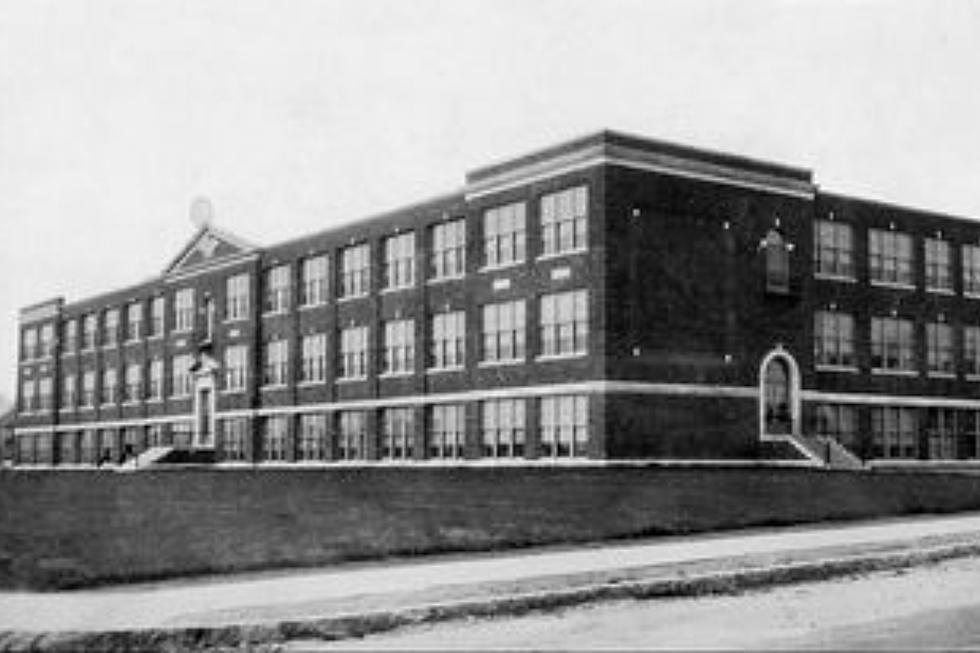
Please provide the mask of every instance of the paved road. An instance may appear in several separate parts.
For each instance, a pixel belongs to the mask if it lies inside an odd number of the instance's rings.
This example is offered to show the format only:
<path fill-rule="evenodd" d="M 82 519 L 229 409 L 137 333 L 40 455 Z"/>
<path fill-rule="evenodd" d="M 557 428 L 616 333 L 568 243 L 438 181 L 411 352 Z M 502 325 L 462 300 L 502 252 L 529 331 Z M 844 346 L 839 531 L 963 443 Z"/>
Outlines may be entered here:
<path fill-rule="evenodd" d="M 95 631 L 234 624 L 331 616 L 371 599 L 424 593 L 426 601 L 439 600 L 440 593 L 452 595 L 483 583 L 517 582 L 575 574 L 614 571 L 757 554 L 778 554 L 832 547 L 857 547 L 923 538 L 955 535 L 980 536 L 980 513 L 949 517 L 925 517 L 835 526 L 817 526 L 678 538 L 666 538 L 615 545 L 515 552 L 505 554 L 457 556 L 252 576 L 237 576 L 61 593 L 0 593 L 0 630 L 43 631 Z"/>
<path fill-rule="evenodd" d="M 517 650 L 647 650 L 651 649 L 836 650 L 921 650 L 980 649 L 980 558 L 967 558 L 902 571 L 882 572 L 861 577 L 781 587 L 735 596 L 612 602 L 514 618 L 444 623 L 412 628 L 343 642 L 293 641 L 285 647 L 287 651 L 360 650 L 481 650 L 492 649 Z"/>

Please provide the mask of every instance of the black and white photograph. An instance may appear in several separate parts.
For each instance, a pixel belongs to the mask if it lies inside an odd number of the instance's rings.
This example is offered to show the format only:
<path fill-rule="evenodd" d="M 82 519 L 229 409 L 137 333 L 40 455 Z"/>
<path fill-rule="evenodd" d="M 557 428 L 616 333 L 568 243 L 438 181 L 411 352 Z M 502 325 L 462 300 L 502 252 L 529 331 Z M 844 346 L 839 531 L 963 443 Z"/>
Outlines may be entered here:
<path fill-rule="evenodd" d="M 980 642 L 980 0 L 0 0 L 0 651 L 212 651 L 977 650 Z"/>

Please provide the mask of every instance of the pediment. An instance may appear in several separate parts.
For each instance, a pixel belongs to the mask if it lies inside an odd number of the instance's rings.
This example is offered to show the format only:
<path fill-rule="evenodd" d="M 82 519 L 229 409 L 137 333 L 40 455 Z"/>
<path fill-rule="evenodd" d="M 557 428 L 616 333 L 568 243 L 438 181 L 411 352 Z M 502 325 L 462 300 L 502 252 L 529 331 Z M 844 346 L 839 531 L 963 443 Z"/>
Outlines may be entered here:
<path fill-rule="evenodd" d="M 163 272 L 164 276 L 182 273 L 218 263 L 224 260 L 247 254 L 255 250 L 253 246 L 238 237 L 209 225 L 200 229 Z"/>

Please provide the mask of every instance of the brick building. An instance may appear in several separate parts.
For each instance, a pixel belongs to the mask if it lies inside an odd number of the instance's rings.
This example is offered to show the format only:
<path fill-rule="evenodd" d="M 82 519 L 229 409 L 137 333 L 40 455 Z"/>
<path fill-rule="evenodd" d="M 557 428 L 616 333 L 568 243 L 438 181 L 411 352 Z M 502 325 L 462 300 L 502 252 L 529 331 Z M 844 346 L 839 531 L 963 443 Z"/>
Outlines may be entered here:
<path fill-rule="evenodd" d="M 268 247 L 256 247 L 206 223 L 156 279 L 79 302 L 52 300 L 21 310 L 15 455 L 19 464 L 61 465 L 117 462 L 148 450 L 157 459 L 228 462 L 625 459 L 738 460 L 781 457 L 844 465 L 873 461 L 977 458 L 980 445 L 980 223 L 825 193 L 805 170 L 605 131 L 468 173 L 462 190 L 401 210 Z"/>

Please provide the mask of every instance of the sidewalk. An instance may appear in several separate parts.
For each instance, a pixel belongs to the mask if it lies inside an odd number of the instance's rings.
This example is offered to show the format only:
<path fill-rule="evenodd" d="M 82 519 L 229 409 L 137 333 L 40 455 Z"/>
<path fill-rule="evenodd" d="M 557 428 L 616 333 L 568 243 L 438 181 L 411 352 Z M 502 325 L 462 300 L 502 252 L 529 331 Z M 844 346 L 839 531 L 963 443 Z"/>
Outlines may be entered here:
<path fill-rule="evenodd" d="M 692 580 L 729 582 L 739 575 L 761 585 L 766 578 L 785 583 L 773 574 L 810 569 L 800 577 L 818 577 L 820 565 L 845 564 L 837 574 L 861 569 L 853 564 L 907 565 L 939 557 L 980 554 L 980 515 L 915 518 L 667 538 L 601 545 L 436 557 L 254 575 L 218 577 L 58 593 L 0 593 L 0 648 L 28 641 L 13 633 L 52 633 L 51 643 L 64 642 L 62 634 L 116 631 L 154 631 L 174 636 L 183 629 L 221 630 L 228 637 L 240 625 L 259 638 L 263 627 L 302 633 L 304 622 L 341 636 L 380 626 L 395 613 L 404 621 L 519 610 L 604 597 L 662 594 Z M 367 615 L 375 626 L 356 624 Z"/>

